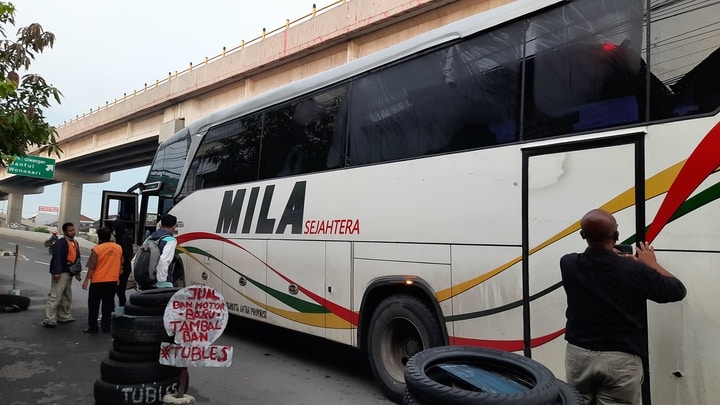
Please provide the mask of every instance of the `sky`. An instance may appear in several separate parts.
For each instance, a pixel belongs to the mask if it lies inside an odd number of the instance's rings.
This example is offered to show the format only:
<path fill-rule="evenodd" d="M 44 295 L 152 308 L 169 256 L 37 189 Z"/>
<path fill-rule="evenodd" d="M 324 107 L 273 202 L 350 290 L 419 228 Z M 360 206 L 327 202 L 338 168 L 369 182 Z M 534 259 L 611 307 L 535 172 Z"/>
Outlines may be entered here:
<path fill-rule="evenodd" d="M 224 46 L 230 49 L 259 36 L 265 27 L 268 31 L 285 25 L 286 19 L 295 20 L 312 12 L 313 0 L 208 0 L 204 2 L 181 0 L 66 0 L 10 0 L 16 6 L 15 27 L 5 28 L 9 39 L 15 39 L 17 30 L 32 23 L 39 23 L 46 30 L 56 35 L 55 45 L 37 56 L 29 71 L 39 74 L 63 93 L 60 105 L 54 104 L 44 112 L 49 124 L 57 126 L 75 117 L 144 86 L 167 77 L 168 72 L 183 71 L 191 62 L 195 65 L 221 53 Z M 94 219 L 99 218 L 102 190 L 125 191 L 134 184 L 145 179 L 148 167 L 112 173 L 109 182 L 84 185 L 81 214 Z M 46 186 L 44 194 L 24 195 L 23 216 L 28 217 L 37 213 L 40 205 L 59 207 L 61 185 Z M 316 1 L 318 8 L 335 2 L 334 0 Z M 5 212 L 7 201 L 1 201 L 0 210 Z"/>

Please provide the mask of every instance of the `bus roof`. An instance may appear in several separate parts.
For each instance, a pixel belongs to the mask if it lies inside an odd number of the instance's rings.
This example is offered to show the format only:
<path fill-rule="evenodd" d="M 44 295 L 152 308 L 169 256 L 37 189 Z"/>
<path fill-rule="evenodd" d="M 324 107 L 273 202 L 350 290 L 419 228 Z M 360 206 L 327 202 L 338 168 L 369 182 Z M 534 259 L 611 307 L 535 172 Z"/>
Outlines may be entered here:
<path fill-rule="evenodd" d="M 213 113 L 190 124 L 188 128 L 191 134 L 202 133 L 212 126 L 265 108 L 281 102 L 325 87 L 370 70 L 447 42 L 468 36 L 535 12 L 568 0 L 518 0 L 509 4 L 480 13 L 422 34 L 416 37 L 359 59 L 298 81 L 287 84 Z"/>

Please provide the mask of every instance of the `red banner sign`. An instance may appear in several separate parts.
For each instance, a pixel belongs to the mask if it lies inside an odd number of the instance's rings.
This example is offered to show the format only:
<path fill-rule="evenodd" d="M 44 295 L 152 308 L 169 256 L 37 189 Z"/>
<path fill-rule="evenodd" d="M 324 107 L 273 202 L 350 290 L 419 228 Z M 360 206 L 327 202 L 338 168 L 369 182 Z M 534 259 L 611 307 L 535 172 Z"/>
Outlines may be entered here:
<path fill-rule="evenodd" d="M 46 206 L 39 206 L 39 212 L 48 212 L 57 213 L 59 212 L 59 208 L 58 207 Z"/>

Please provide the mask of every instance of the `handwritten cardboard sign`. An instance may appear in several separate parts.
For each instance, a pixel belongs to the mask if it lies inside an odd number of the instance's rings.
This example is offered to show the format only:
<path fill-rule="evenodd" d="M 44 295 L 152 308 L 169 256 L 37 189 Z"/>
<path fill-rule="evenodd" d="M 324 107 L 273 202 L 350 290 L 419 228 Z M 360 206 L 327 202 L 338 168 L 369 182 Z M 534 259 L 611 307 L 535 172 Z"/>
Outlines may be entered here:
<path fill-rule="evenodd" d="M 179 367 L 200 367 L 204 366 L 219 367 L 229 367 L 232 362 L 232 346 L 212 345 L 221 335 L 227 325 L 228 313 L 225 302 L 221 294 L 210 287 L 198 285 L 184 288 L 176 292 L 166 306 L 163 318 L 165 329 L 169 336 L 174 336 L 174 343 L 162 342 L 159 361 L 161 364 Z"/>

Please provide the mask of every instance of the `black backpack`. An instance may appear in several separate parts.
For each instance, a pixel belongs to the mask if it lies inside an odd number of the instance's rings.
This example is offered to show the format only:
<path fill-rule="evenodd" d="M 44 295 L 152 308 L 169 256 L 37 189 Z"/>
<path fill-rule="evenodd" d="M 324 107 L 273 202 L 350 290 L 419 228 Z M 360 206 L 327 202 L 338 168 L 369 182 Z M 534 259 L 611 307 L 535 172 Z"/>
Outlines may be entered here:
<path fill-rule="evenodd" d="M 161 251 L 159 247 L 159 242 L 170 235 L 166 235 L 158 239 L 148 238 L 138 249 L 135 260 L 133 270 L 135 281 L 140 284 L 153 284 L 157 281 L 156 274 L 156 269 L 161 255 Z"/>

